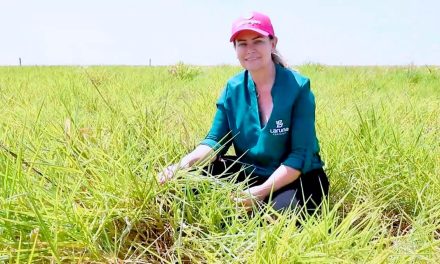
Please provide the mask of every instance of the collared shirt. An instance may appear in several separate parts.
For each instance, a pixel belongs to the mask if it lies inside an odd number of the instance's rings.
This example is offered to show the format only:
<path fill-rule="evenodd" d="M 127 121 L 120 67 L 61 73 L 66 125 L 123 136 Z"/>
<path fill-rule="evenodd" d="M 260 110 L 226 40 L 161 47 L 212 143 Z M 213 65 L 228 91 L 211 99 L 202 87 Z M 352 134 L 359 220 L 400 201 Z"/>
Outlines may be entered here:
<path fill-rule="evenodd" d="M 282 164 L 306 173 L 311 170 L 320 168 L 324 165 L 319 156 L 319 144 L 316 136 L 315 125 L 315 103 L 314 96 L 310 89 L 310 80 L 296 72 L 276 64 L 276 76 L 271 92 L 273 103 L 273 109 L 266 125 L 261 126 L 256 88 L 249 71 L 243 71 L 230 79 L 217 102 L 217 109 L 211 129 L 201 144 L 209 146 L 221 154 L 226 152 L 230 145 L 233 144 L 235 151 L 241 162 L 252 165 L 251 168 L 255 174 L 268 177 Z"/>

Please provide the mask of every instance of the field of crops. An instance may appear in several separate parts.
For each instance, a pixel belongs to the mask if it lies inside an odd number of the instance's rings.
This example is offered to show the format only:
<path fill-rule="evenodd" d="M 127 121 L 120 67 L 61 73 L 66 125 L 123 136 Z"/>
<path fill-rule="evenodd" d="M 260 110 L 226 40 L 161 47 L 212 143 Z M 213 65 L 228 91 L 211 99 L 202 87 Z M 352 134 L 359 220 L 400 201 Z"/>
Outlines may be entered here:
<path fill-rule="evenodd" d="M 156 181 L 157 172 L 194 148 L 209 130 L 215 109 L 215 102 L 228 78 L 242 69 L 229 66 L 197 67 L 181 64 L 171 67 L 0 67 L 0 263 L 44 262 L 193 263 L 297 263 L 320 262 L 343 263 L 439 263 L 440 256 L 440 67 L 330 67 L 312 64 L 298 67 L 301 73 L 309 77 L 316 97 L 317 132 L 331 185 L 329 198 L 315 215 L 303 218 L 287 213 L 278 215 L 265 207 L 251 217 L 230 199 L 232 193 L 244 187 L 200 176 L 195 172 L 180 171 L 177 178 L 160 187 Z"/>

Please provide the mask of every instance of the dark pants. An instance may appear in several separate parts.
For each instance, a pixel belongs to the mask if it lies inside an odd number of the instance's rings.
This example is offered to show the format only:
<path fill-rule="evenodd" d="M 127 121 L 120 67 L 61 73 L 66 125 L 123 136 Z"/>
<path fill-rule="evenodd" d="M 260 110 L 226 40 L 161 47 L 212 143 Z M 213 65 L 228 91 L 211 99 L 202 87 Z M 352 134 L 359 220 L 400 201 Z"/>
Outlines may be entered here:
<path fill-rule="evenodd" d="M 276 211 L 282 211 L 288 209 L 293 210 L 303 208 L 309 213 L 313 213 L 318 205 L 319 206 L 324 196 L 328 195 L 329 186 L 329 182 L 326 174 L 322 168 L 319 168 L 300 175 L 298 179 L 274 192 L 265 199 L 265 203 L 270 203 Z M 253 174 L 249 175 L 243 170 L 247 165 L 238 161 L 236 157 L 232 156 L 225 156 L 217 159 L 204 169 L 210 175 L 223 178 L 232 176 L 240 172 L 236 178 L 236 182 L 241 182 L 247 179 L 251 179 L 248 182 L 250 187 L 264 183 L 269 178 Z"/>

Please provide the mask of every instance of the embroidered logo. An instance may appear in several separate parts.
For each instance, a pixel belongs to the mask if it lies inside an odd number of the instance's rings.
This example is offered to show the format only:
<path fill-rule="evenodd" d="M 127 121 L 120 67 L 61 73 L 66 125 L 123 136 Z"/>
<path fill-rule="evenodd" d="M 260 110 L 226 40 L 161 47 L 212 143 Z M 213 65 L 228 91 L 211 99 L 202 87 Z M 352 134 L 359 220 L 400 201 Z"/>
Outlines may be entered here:
<path fill-rule="evenodd" d="M 277 128 L 282 128 L 283 126 L 283 121 L 281 120 L 277 120 L 276 123 Z"/>
<path fill-rule="evenodd" d="M 248 20 L 242 21 L 235 26 L 238 27 L 249 24 L 249 25 L 253 26 L 255 25 L 259 25 L 262 23 L 259 21 L 254 19 L 250 19 Z"/>
<path fill-rule="evenodd" d="M 270 129 L 270 133 L 273 135 L 282 135 L 286 134 L 289 130 L 289 127 L 284 127 L 283 120 L 275 120 L 276 128 L 272 129 Z"/>

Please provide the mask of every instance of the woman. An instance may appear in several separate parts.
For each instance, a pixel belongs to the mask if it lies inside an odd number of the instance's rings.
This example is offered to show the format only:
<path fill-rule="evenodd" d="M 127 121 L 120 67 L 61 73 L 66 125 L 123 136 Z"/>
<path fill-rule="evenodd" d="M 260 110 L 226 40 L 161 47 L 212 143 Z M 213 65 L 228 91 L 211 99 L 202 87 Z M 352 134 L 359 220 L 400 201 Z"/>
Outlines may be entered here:
<path fill-rule="evenodd" d="M 210 157 L 217 150 L 216 156 L 210 167 L 211 175 L 223 174 L 225 170 L 229 173 L 239 172 L 238 182 L 251 175 L 250 187 L 246 191 L 249 196 L 235 199 L 248 209 L 255 200 L 270 202 L 277 211 L 303 206 L 313 211 L 322 199 L 323 195 L 328 193 L 329 183 L 326 175 L 322 168 L 323 164 L 319 155 L 319 146 L 315 131 L 315 106 L 314 97 L 310 89 L 309 79 L 287 68 L 276 50 L 277 40 L 269 17 L 254 11 L 250 16 L 241 18 L 233 23 L 230 40 L 234 46 L 238 60 L 245 70 L 230 79 L 217 103 L 217 108 L 212 127 L 207 136 L 196 149 L 187 155 L 178 163 L 168 167 L 158 176 L 161 184 L 173 176 L 178 169 L 189 168 L 195 163 Z M 223 156 L 232 143 L 238 158 Z"/>

